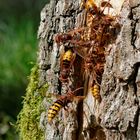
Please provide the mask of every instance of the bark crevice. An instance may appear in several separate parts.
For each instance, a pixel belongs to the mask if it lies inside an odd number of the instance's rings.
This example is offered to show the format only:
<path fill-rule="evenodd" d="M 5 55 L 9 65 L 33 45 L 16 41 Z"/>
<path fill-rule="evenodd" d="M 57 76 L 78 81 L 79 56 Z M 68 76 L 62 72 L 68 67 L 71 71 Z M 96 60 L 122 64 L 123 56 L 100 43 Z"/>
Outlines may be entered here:
<path fill-rule="evenodd" d="M 112 44 L 109 44 L 109 53 L 106 57 L 106 63 L 104 67 L 104 72 L 102 78 L 101 88 L 100 93 L 103 101 L 100 104 L 96 103 L 93 97 L 89 94 L 85 94 L 86 98 L 83 103 L 78 103 L 74 102 L 69 105 L 69 109 L 66 111 L 62 109 L 54 120 L 54 124 L 48 125 L 46 116 L 45 118 L 44 116 L 46 140 L 79 140 L 125 140 L 132 139 L 136 140 L 140 139 L 140 109 L 139 111 L 140 101 L 140 34 L 139 28 L 140 28 L 139 14 L 140 4 L 135 0 L 129 6 L 128 1 L 125 1 L 124 5 L 120 13 L 120 17 L 121 28 Z M 60 70 L 60 55 L 62 50 L 70 49 L 69 48 L 68 44 L 59 45 L 53 40 L 56 33 L 63 33 L 73 29 L 81 27 L 85 25 L 86 16 L 86 12 L 81 10 L 80 7 L 81 0 L 76 1 L 72 0 L 51 0 L 49 4 L 45 6 L 41 13 L 41 20 L 38 35 L 40 42 L 39 46 L 40 48 L 39 53 L 40 83 L 45 83 L 46 81 L 49 85 L 48 93 L 56 93 L 64 96 L 68 90 L 74 90 L 79 87 L 84 87 L 83 73 L 84 73 L 83 66 L 84 60 L 80 56 L 76 57 L 74 64 L 74 70 L 70 72 L 70 83 L 66 85 L 60 82 L 59 78 Z M 45 114 L 48 108 L 54 100 L 53 98 L 51 102 L 43 102 L 46 109 Z M 79 91 L 78 95 L 83 95 L 83 91 Z"/>

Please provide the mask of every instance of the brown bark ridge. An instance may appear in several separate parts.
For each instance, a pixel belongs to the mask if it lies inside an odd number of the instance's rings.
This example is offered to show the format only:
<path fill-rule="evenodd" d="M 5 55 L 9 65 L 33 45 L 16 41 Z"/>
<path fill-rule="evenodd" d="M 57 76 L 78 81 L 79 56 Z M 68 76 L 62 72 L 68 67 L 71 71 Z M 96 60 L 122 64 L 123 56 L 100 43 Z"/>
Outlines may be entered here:
<path fill-rule="evenodd" d="M 71 82 L 67 85 L 63 84 L 59 81 L 60 61 L 60 55 L 64 48 L 64 45 L 59 46 L 55 43 L 53 38 L 56 33 L 66 32 L 67 31 L 84 25 L 86 12 L 80 9 L 81 0 L 73 1 L 75 0 L 51 0 L 43 9 L 41 13 L 41 20 L 38 33 L 39 43 L 39 48 L 38 59 L 40 74 L 40 85 L 41 85 L 47 82 L 49 86 L 46 96 L 43 102 L 46 109 L 46 111 L 41 114 L 40 126 L 45 129 L 45 140 L 140 140 L 140 117 L 139 113 L 140 93 L 140 19 L 140 0 L 126 0 L 120 13 L 121 30 L 115 42 L 109 45 L 110 49 L 109 53 L 106 57 L 106 62 L 102 79 L 101 89 L 100 92 L 102 99 L 101 104 L 97 103 L 89 92 L 84 100 L 84 101 L 79 103 L 75 102 L 71 103 L 66 111 L 62 109 L 54 120 L 52 124 L 47 123 L 47 114 L 49 106 L 54 102 L 53 97 L 50 99 L 47 93 L 53 93 L 63 95 L 65 95 L 68 90 L 73 90 L 80 86 L 86 85 L 87 81 L 83 81 L 83 69 L 79 70 L 84 61 L 78 56 L 76 56 L 76 60 L 74 64 L 74 72 L 71 72 L 70 79 Z"/>

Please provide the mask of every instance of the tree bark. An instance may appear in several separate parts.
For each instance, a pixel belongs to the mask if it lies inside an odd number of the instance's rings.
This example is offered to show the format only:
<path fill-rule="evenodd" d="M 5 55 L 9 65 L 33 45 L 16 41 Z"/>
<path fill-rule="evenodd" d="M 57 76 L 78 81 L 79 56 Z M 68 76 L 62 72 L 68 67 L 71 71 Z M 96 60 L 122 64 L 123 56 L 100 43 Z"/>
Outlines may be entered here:
<path fill-rule="evenodd" d="M 45 129 L 45 140 L 140 140 L 140 117 L 139 113 L 140 93 L 140 23 L 140 4 L 139 0 L 126 0 L 120 13 L 121 30 L 114 43 L 109 45 L 110 50 L 108 55 L 106 55 L 106 64 L 105 64 L 100 93 L 102 98 L 101 103 L 97 103 L 89 92 L 84 101 L 79 103 L 74 102 L 70 104 L 68 110 L 66 111 L 62 109 L 59 113 L 58 117 L 54 119 L 52 124 L 47 123 L 47 113 L 49 106 L 54 102 L 54 98 L 50 102 L 50 97 L 48 97 L 48 93 L 52 93 L 64 95 L 69 89 L 73 90 L 79 86 L 83 86 L 86 82 L 82 80 L 83 76 L 83 70 L 79 70 L 84 61 L 78 55 L 74 64 L 74 74 L 70 75 L 71 82 L 67 85 L 63 84 L 59 81 L 60 61 L 60 54 L 63 48 L 63 47 L 54 42 L 54 35 L 57 33 L 67 32 L 69 30 L 83 26 L 85 22 L 86 12 L 80 9 L 81 0 L 73 1 L 75 0 L 51 0 L 43 9 L 41 13 L 41 20 L 38 33 L 39 43 L 39 51 L 38 58 L 40 77 L 40 85 L 41 85 L 47 82 L 49 87 L 43 102 L 46 111 L 41 114 L 41 119 L 40 121 L 41 127 Z"/>

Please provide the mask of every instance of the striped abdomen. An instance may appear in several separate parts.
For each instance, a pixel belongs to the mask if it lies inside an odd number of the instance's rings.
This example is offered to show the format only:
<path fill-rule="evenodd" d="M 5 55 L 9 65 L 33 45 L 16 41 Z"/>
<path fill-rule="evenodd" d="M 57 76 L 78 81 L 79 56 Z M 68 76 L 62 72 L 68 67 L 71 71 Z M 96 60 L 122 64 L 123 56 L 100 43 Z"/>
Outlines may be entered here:
<path fill-rule="evenodd" d="M 71 67 L 74 61 L 75 57 L 75 55 L 72 51 L 72 50 L 69 49 L 69 50 L 65 52 L 61 61 L 60 76 L 59 78 L 61 82 L 68 82 L 68 79 Z"/>
<path fill-rule="evenodd" d="M 73 58 L 73 52 L 69 49 L 70 50 L 66 51 L 63 57 L 63 61 L 66 60 L 70 62 L 71 62 L 71 61 Z"/>
<path fill-rule="evenodd" d="M 97 102 L 101 102 L 100 89 L 100 88 L 96 83 L 91 89 L 92 94 L 95 99 L 99 101 Z"/>
<path fill-rule="evenodd" d="M 63 101 L 61 101 L 60 99 L 56 101 L 52 104 L 52 107 L 51 105 L 48 111 L 48 122 L 51 122 L 53 118 L 57 115 L 60 110 L 64 105 Z"/>
<path fill-rule="evenodd" d="M 79 87 L 81 88 L 77 88 L 76 90 L 67 92 L 68 93 L 64 96 L 62 96 L 56 101 L 51 105 L 48 111 L 48 121 L 49 123 L 53 120 L 60 110 L 61 109 L 64 107 L 65 110 L 67 108 L 65 108 L 68 104 L 69 103 L 73 102 L 74 98 L 78 97 L 78 99 L 82 99 L 83 101 L 84 97 L 83 96 L 81 97 L 75 95 L 75 92 L 81 89 L 83 89 L 83 87 Z"/>

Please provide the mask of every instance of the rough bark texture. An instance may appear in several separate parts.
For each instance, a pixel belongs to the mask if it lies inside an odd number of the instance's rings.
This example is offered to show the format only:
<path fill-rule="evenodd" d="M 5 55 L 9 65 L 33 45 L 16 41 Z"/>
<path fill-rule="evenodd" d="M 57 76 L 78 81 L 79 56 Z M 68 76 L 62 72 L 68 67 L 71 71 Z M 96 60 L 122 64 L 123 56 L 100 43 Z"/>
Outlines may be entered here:
<path fill-rule="evenodd" d="M 46 112 L 43 112 L 41 116 L 41 125 L 45 130 L 45 140 L 107 140 L 140 140 L 140 114 L 139 110 L 140 96 L 140 0 L 127 0 L 123 5 L 121 13 L 120 12 L 121 20 L 119 21 L 122 25 L 121 30 L 114 44 L 110 44 L 110 53 L 106 57 L 106 62 L 104 72 L 102 79 L 101 91 L 100 92 L 102 98 L 102 102 L 100 104 L 96 102 L 90 93 L 88 93 L 86 98 L 83 103 L 79 103 L 78 106 L 75 102 L 69 105 L 69 109 L 67 111 L 61 110 L 57 118 L 55 118 L 53 124 L 51 125 L 47 123 L 47 115 L 48 107 L 52 104 L 47 97 L 45 98 L 43 103 L 46 109 Z M 68 89 L 74 89 L 84 84 L 84 81 L 82 79 L 82 70 L 78 73 L 80 66 L 81 68 L 82 60 L 78 57 L 76 57 L 76 61 L 74 65 L 74 72 L 71 76 L 71 83 L 67 86 L 62 84 L 59 80 L 60 62 L 60 53 L 63 47 L 59 47 L 53 40 L 54 34 L 67 31 L 76 27 L 80 27 L 84 25 L 85 19 L 85 11 L 80 10 L 80 6 L 81 0 L 73 1 L 75 0 L 51 0 L 49 4 L 44 7 L 41 13 L 41 20 L 38 35 L 40 41 L 39 46 L 40 49 L 38 57 L 40 70 L 40 84 L 47 83 L 49 84 L 49 88 L 46 96 L 48 96 L 48 93 L 65 94 Z M 74 75 L 79 74 L 78 77 Z"/>

